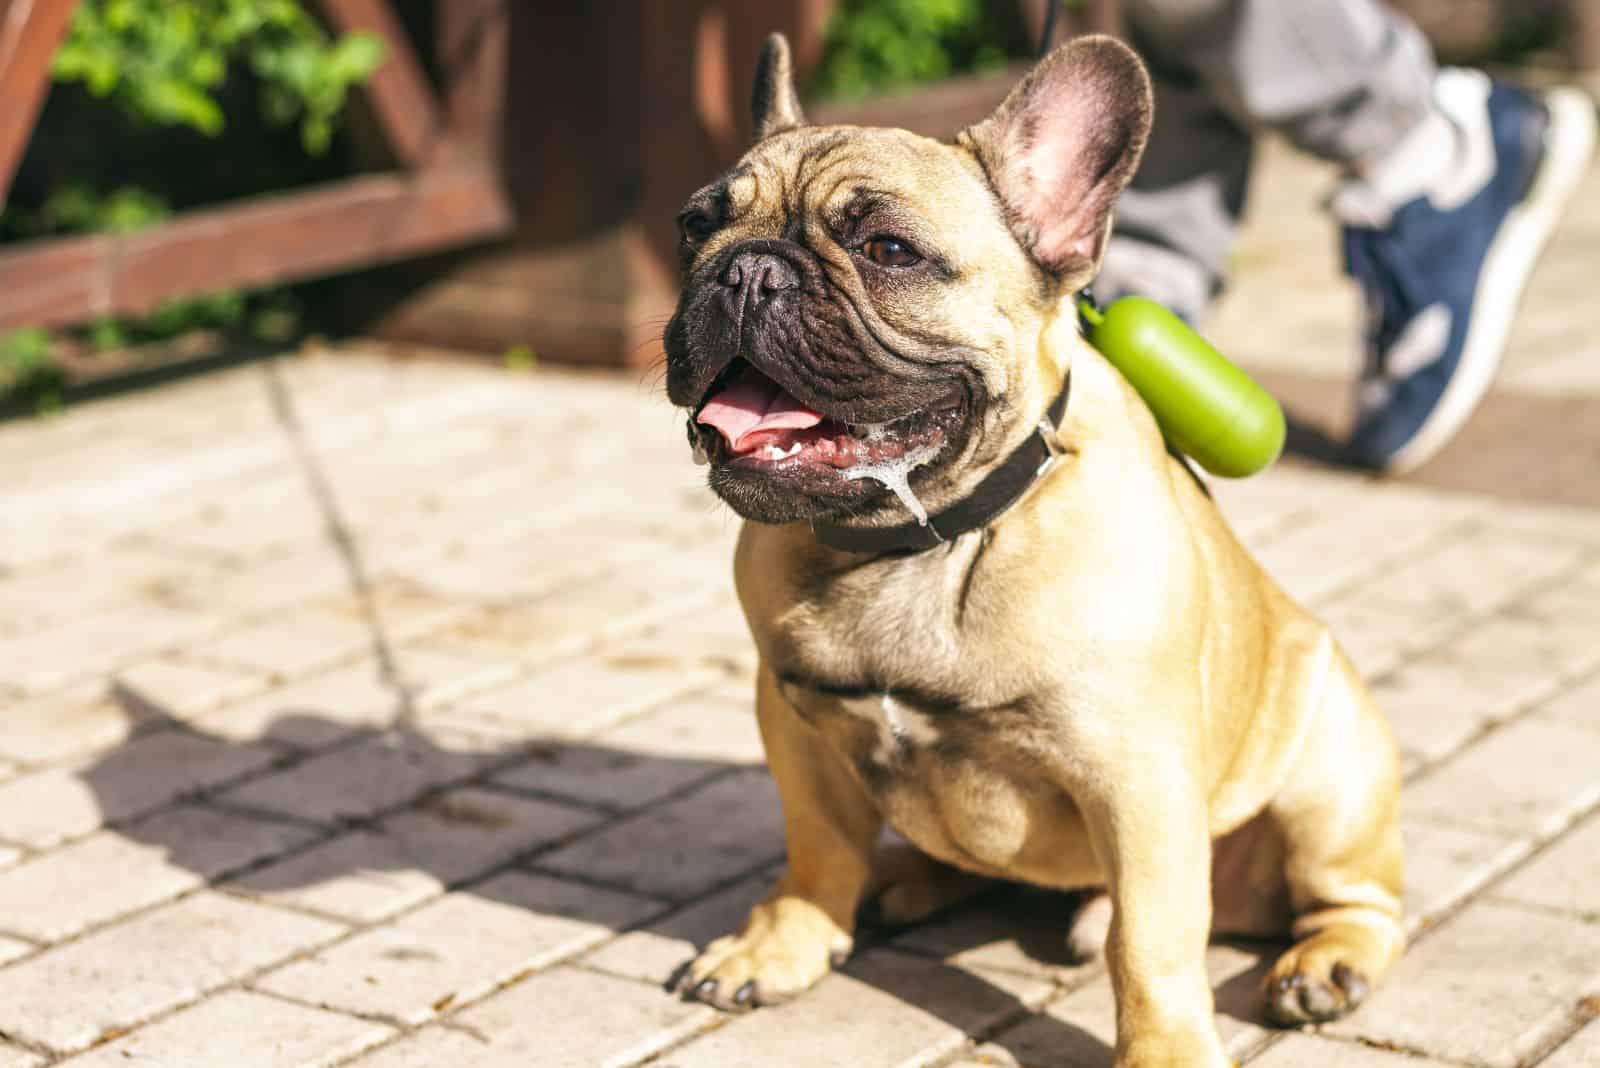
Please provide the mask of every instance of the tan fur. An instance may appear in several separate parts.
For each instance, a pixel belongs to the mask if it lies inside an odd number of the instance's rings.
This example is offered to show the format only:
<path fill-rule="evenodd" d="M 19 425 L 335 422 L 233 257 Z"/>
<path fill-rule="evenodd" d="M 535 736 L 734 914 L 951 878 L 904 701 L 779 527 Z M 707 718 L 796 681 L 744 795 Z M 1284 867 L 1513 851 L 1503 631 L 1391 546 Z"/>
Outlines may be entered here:
<path fill-rule="evenodd" d="M 1212 503 L 1167 453 L 1147 409 L 1117 372 L 1078 336 L 1070 295 L 1081 278 L 1041 291 L 1038 271 L 1003 220 L 970 144 L 937 144 L 901 131 L 797 127 L 758 144 L 730 188 L 737 220 L 716 242 L 816 225 L 829 198 L 847 196 L 855 176 L 869 175 L 926 220 L 961 274 L 951 286 L 859 300 L 891 347 L 933 332 L 972 353 L 992 398 L 982 435 L 923 495 L 932 511 L 957 498 L 1030 432 L 1071 366 L 1072 398 L 1059 433 L 1071 454 L 993 526 L 924 553 L 873 559 L 823 548 L 804 524 L 744 526 L 736 555 L 737 589 L 762 661 L 756 706 L 770 764 L 782 796 L 790 870 L 739 933 L 713 943 L 688 971 L 684 987 L 721 1006 L 779 1001 L 812 985 L 850 948 L 855 914 L 872 882 L 872 848 L 885 821 L 930 858 L 966 872 L 1064 888 L 1105 887 L 1113 907 L 1106 953 L 1118 1005 L 1118 1068 L 1224 1065 L 1203 958 L 1212 927 L 1298 939 L 1273 970 L 1269 1005 L 1286 1023 L 1338 1015 L 1382 976 L 1402 949 L 1397 759 L 1385 722 L 1324 626 L 1291 601 L 1241 548 Z M 900 897 L 915 912 L 969 887 L 962 879 L 919 891 L 900 878 Z M 886 696 L 835 697 L 867 679 Z M 820 166 L 808 151 L 843 132 Z"/>

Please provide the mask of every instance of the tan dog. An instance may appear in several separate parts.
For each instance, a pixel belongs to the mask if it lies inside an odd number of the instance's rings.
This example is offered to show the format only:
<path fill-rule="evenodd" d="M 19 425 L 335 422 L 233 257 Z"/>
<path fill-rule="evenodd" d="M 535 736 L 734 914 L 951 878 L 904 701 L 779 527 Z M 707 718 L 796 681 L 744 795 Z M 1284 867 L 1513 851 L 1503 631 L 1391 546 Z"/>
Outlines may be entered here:
<path fill-rule="evenodd" d="M 1135 54 L 1109 38 L 1079 38 L 1044 59 L 990 119 L 945 144 L 897 130 L 805 126 L 790 79 L 787 46 L 774 37 L 764 53 L 755 93 L 758 142 L 735 169 L 691 198 L 683 214 L 685 291 L 667 336 L 669 396 L 691 412 L 690 438 L 709 455 L 711 486 L 746 519 L 735 562 L 739 594 L 761 658 L 756 712 L 782 799 L 789 869 L 739 933 L 714 941 L 683 975 L 685 993 L 727 1008 L 773 1003 L 802 992 L 850 953 L 855 914 L 873 885 L 873 850 L 886 821 L 926 855 L 889 875 L 885 911 L 906 920 L 947 902 L 964 881 L 945 868 L 1063 888 L 1105 887 L 1112 910 L 1106 949 L 1117 1005 L 1119 1067 L 1225 1065 L 1203 958 L 1211 931 L 1294 937 L 1271 973 L 1268 1007 L 1285 1023 L 1330 1019 L 1354 1007 L 1402 951 L 1397 757 L 1386 724 L 1325 627 L 1290 600 L 1251 560 L 1187 470 L 1167 453 L 1146 406 L 1078 332 L 1073 295 L 1092 278 L 1104 249 L 1112 203 L 1135 169 L 1151 119 L 1150 84 Z M 1003 478 L 1038 457 L 1057 453 L 1040 477 L 1025 469 L 1020 500 Z M 884 488 L 909 470 L 908 493 Z"/>

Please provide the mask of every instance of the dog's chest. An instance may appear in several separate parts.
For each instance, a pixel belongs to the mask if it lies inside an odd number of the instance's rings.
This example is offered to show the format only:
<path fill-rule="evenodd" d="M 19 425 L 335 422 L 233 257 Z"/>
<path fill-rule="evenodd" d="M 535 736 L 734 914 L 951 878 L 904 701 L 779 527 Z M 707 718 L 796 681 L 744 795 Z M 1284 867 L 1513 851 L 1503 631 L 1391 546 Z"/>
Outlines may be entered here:
<path fill-rule="evenodd" d="M 787 655 L 772 665 L 785 701 L 848 763 L 891 825 L 927 852 L 955 864 L 994 874 L 1008 874 L 1044 818 L 1042 814 L 1060 804 L 1059 792 L 1039 782 L 1037 756 L 1023 750 L 1038 737 L 1026 700 L 987 705 L 973 688 L 957 647 L 933 626 L 891 628 L 893 634 L 863 636 L 863 628 L 876 625 L 870 610 L 836 630 L 819 623 L 791 636 Z"/>

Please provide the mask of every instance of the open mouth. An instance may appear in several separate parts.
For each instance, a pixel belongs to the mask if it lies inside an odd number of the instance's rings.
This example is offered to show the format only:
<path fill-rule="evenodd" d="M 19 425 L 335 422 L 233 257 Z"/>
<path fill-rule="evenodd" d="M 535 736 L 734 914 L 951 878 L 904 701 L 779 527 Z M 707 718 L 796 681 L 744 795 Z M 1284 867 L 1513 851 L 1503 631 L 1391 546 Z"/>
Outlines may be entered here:
<path fill-rule="evenodd" d="M 714 463 L 777 473 L 788 470 L 817 472 L 830 468 L 844 480 L 874 477 L 868 469 L 926 463 L 941 449 L 960 421 L 961 395 L 954 389 L 946 400 L 887 424 L 849 425 L 810 408 L 745 359 L 737 359 L 714 381 L 694 418 L 696 443 Z"/>

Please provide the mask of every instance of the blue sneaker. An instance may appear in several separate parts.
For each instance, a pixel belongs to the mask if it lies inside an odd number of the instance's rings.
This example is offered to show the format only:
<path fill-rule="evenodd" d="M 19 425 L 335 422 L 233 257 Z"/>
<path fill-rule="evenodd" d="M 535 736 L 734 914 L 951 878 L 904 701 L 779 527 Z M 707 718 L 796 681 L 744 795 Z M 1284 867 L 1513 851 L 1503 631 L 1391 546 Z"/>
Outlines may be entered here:
<path fill-rule="evenodd" d="M 1437 75 L 1435 99 L 1463 139 L 1460 164 L 1440 187 L 1391 209 L 1358 182 L 1334 195 L 1331 209 L 1343 222 L 1344 269 L 1359 283 L 1368 312 L 1365 370 L 1358 400 L 1358 418 L 1348 449 L 1350 461 L 1389 473 L 1407 472 L 1426 462 L 1448 443 L 1482 399 L 1496 373 L 1518 304 L 1533 267 L 1588 166 L 1596 142 L 1595 104 L 1583 91 L 1563 89 L 1539 95 L 1494 81 L 1476 71 L 1448 70 Z"/>

